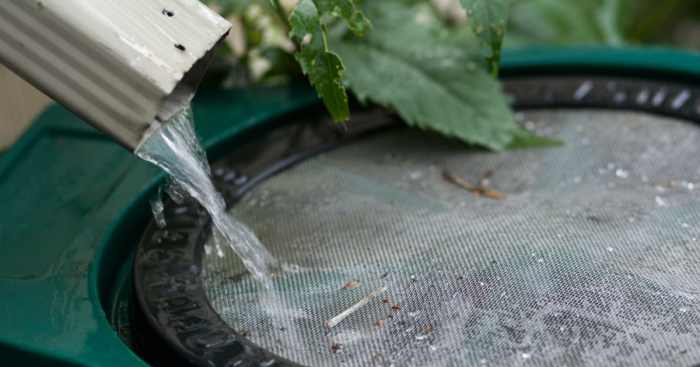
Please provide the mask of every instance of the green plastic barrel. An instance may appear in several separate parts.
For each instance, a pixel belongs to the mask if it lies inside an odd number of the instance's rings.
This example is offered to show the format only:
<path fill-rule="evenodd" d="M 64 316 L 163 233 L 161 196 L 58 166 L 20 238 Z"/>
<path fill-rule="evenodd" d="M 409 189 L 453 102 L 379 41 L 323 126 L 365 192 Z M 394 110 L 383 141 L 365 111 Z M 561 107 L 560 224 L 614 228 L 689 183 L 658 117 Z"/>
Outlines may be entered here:
<path fill-rule="evenodd" d="M 193 103 L 198 132 L 208 150 L 216 183 L 238 217 L 253 227 L 272 252 L 295 269 L 278 281 L 278 299 L 264 299 L 264 293 L 247 277 L 233 254 L 219 255 L 208 234 L 208 219 L 194 204 L 166 203 L 167 228 L 154 225 L 148 204 L 164 178 L 158 170 L 141 161 L 61 107 L 51 105 L 12 148 L 0 156 L 0 248 L 0 364 L 11 366 L 116 366 L 451 365 L 692 365 L 700 363 L 700 273 L 695 230 L 700 224 L 694 178 L 700 178 L 694 162 L 700 114 L 700 56 L 664 49 L 577 48 L 512 50 L 504 57 L 502 77 L 521 123 L 539 133 L 561 139 L 563 146 L 492 154 L 405 128 L 392 113 L 372 106 L 358 106 L 347 131 L 331 125 L 313 91 L 304 85 L 234 90 L 203 89 Z M 389 291 L 334 329 L 326 328 L 324 321 L 386 283 Z M 472 189 L 448 179 L 457 176 L 476 185 Z M 305 311 L 275 319 L 289 309 Z"/>

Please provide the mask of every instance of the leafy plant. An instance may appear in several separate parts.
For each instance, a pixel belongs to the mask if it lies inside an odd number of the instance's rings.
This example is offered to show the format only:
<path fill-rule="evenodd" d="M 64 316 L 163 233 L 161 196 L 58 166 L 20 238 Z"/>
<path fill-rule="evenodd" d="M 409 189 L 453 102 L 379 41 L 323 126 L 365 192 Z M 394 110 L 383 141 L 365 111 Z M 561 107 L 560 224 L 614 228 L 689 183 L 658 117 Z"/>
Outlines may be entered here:
<path fill-rule="evenodd" d="M 508 148 L 552 143 L 531 135 L 517 125 L 496 77 L 503 43 L 513 46 L 535 44 L 601 43 L 617 45 L 645 40 L 653 36 L 649 31 L 667 23 L 668 17 L 694 4 L 691 0 L 670 0 L 662 4 L 655 0 L 320 0 L 207 0 L 236 25 L 224 61 L 231 71 L 226 81 L 230 84 L 285 82 L 305 75 L 337 123 L 350 119 L 348 90 L 361 102 L 378 104 L 394 110 L 411 126 L 434 131 L 476 145 L 497 150 Z"/>
<path fill-rule="evenodd" d="M 347 26 L 357 35 L 362 36 L 369 27 L 369 22 L 353 1 L 349 0 L 300 0 L 291 15 L 290 19 L 292 39 L 298 44 L 300 49 L 296 54 L 296 58 L 328 109 L 333 118 L 337 122 L 345 122 L 349 117 L 348 99 L 343 82 L 345 68 L 339 56 L 329 49 L 328 30 L 337 18 L 342 18 Z"/>
<path fill-rule="evenodd" d="M 525 138 L 527 134 L 518 127 L 514 120 L 506 99 L 501 92 L 499 83 L 486 70 L 478 42 L 470 35 L 456 33 L 446 28 L 438 17 L 427 8 L 417 5 L 409 6 L 393 1 L 378 1 L 366 4 L 365 9 L 373 24 L 373 31 L 363 38 L 352 37 L 336 34 L 331 39 L 331 44 L 347 65 L 346 78 L 347 84 L 360 101 L 370 101 L 396 110 L 406 123 L 413 126 L 436 131 L 444 135 L 458 138 L 465 142 L 498 150 L 508 147 L 517 136 Z"/>
<path fill-rule="evenodd" d="M 272 70 L 287 70 L 287 75 L 293 77 L 292 67 L 276 65 L 274 60 L 267 59 L 267 71 L 255 70 L 256 59 L 272 50 L 293 55 L 303 73 L 314 87 L 335 121 L 343 122 L 349 119 L 347 88 L 362 102 L 378 104 L 395 110 L 407 124 L 459 139 L 467 143 L 498 150 L 514 145 L 542 144 L 547 141 L 533 137 L 517 125 L 499 83 L 495 78 L 511 0 L 460 0 L 471 20 L 466 24 L 455 24 L 438 11 L 431 0 L 388 0 L 378 1 L 338 0 L 300 0 L 294 1 L 268 0 L 209 0 L 212 5 L 239 25 L 245 33 L 245 50 L 234 57 L 233 65 L 252 82 L 264 82 Z M 284 49 L 284 42 L 265 35 L 271 25 L 287 34 L 294 47 Z M 277 62 L 287 65 L 288 59 L 279 57 Z"/>

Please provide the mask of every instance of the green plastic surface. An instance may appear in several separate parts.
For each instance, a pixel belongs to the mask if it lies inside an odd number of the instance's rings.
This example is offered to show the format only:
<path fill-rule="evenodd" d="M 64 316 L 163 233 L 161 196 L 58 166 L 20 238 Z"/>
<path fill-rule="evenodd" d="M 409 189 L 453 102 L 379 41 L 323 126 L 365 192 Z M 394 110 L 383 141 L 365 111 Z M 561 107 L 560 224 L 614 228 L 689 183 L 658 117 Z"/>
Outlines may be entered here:
<path fill-rule="evenodd" d="M 142 162 L 59 106 L 52 106 L 37 119 L 30 130 L 7 152 L 0 156 L 0 251 L 0 366 L 141 366 L 145 365 L 121 340 L 108 320 L 120 311 L 111 309 L 115 299 L 126 286 L 130 267 L 129 257 L 149 218 L 147 203 L 162 176 L 156 169 Z M 222 91 L 203 91 L 196 100 L 194 108 L 198 131 L 213 158 L 230 149 L 231 139 L 241 132 L 289 112 L 317 104 L 315 94 L 306 86 Z M 632 72 L 644 77 L 670 75 L 687 80 L 700 78 L 700 56 L 669 50 L 615 50 L 595 48 L 574 49 L 510 51 L 506 53 L 503 71 L 507 74 L 548 70 Z"/>
<path fill-rule="evenodd" d="M 0 365 L 16 366 L 71 365 L 100 366 L 139 366 L 145 364 L 129 350 L 110 325 L 102 305 L 108 306 L 115 287 L 124 286 L 116 281 L 121 268 L 130 265 L 127 259 L 148 219 L 147 201 L 161 177 L 160 172 L 136 158 L 59 106 L 52 106 L 37 119 L 30 130 L 0 161 L 0 201 L 3 205 L 0 238 Z M 285 113 L 316 103 L 315 95 L 306 87 L 201 93 L 194 106 L 198 132 L 209 148 L 225 144 L 226 137 Z"/>

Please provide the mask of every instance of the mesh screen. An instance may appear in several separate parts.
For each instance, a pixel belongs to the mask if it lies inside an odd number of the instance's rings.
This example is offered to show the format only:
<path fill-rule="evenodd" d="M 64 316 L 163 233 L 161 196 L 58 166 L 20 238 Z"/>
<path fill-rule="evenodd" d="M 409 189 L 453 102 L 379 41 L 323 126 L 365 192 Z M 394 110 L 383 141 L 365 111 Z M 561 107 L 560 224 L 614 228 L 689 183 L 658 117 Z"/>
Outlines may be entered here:
<path fill-rule="evenodd" d="M 591 111 L 533 111 L 521 116 L 528 127 L 566 142 L 562 147 L 493 153 L 466 150 L 462 145 L 407 129 L 387 131 L 314 158 L 265 182 L 235 207 L 235 215 L 251 226 L 276 257 L 293 266 L 277 278 L 274 292 L 264 291 L 247 275 L 234 255 L 212 243 L 206 246 L 206 286 L 210 302 L 226 322 L 258 344 L 296 362 L 311 366 L 342 365 L 450 366 L 481 365 L 571 366 L 576 365 L 689 365 L 700 362 L 700 253 L 698 249 L 700 202 L 694 182 L 700 179 L 698 129 L 691 124 L 633 112 Z M 382 285 L 388 290 L 330 330 L 323 324 Z M 493 191 L 479 196 L 445 179 L 444 172 Z"/>

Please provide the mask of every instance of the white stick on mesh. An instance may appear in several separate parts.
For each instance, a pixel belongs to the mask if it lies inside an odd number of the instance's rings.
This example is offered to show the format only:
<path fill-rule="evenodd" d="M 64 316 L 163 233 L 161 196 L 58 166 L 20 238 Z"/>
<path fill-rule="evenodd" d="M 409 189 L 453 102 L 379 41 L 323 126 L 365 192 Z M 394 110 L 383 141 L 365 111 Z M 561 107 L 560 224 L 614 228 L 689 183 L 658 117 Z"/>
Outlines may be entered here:
<path fill-rule="evenodd" d="M 357 311 L 361 308 L 368 304 L 370 301 L 386 291 L 388 287 L 384 286 L 375 290 L 369 294 L 352 306 L 331 319 L 325 322 L 325 326 L 330 329 L 334 327 L 340 323 L 344 320 L 349 316 Z"/>

